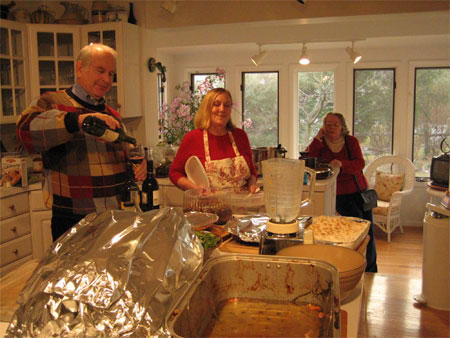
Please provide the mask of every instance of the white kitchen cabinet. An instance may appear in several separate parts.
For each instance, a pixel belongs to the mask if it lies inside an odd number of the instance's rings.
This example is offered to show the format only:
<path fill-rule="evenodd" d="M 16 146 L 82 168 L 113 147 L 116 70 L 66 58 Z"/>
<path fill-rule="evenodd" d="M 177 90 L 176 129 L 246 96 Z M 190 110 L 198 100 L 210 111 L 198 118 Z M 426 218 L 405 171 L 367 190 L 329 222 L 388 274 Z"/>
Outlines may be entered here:
<path fill-rule="evenodd" d="M 80 35 L 78 26 L 54 24 L 33 24 L 28 26 L 30 42 L 31 88 L 31 94 L 33 98 L 38 96 L 47 91 L 53 91 L 72 87 L 75 80 L 75 62 L 80 46 Z"/>
<path fill-rule="evenodd" d="M 40 260 L 53 242 L 51 228 L 52 211 L 45 206 L 43 199 L 42 190 L 35 190 L 29 192 L 31 226 L 31 231 L 33 247 L 33 259 Z"/>
<path fill-rule="evenodd" d="M 28 192 L 17 188 L 18 193 L 1 198 L 0 203 L 1 208 L 0 235 L 0 275 L 3 275 L 32 258 L 31 223 L 30 225 L 29 210 Z"/>
<path fill-rule="evenodd" d="M 27 105 L 29 101 L 30 95 L 28 56 L 28 44 L 27 33 L 25 24 L 2 19 L 0 22 L 0 82 L 1 89 L 0 102 L 0 123 L 15 123 L 17 118 Z"/>
<path fill-rule="evenodd" d="M 115 49 L 118 53 L 116 76 L 115 82 L 112 89 L 107 95 L 107 103 L 119 111 L 122 117 L 135 117 L 142 116 L 141 87 L 140 46 L 140 27 L 123 22 L 108 22 L 110 23 L 92 24 L 80 26 L 81 32 L 81 45 L 84 46 L 90 43 L 102 43 Z"/>

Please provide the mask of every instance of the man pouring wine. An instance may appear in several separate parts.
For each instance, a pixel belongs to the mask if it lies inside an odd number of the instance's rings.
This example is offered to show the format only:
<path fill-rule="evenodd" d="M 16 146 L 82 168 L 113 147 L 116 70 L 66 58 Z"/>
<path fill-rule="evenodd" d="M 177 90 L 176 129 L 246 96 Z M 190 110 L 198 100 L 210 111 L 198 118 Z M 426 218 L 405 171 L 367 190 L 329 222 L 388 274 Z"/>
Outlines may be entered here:
<path fill-rule="evenodd" d="M 126 173 L 125 167 L 127 150 L 135 140 L 124 133 L 125 129 L 119 113 L 107 105 L 104 97 L 111 87 L 116 69 L 116 50 L 101 44 L 92 44 L 82 48 L 76 62 L 76 82 L 71 88 L 54 92 L 46 92 L 35 100 L 31 104 L 20 116 L 16 125 L 17 138 L 29 153 L 42 153 L 44 169 L 44 200 L 47 206 L 52 208 L 51 228 L 54 241 L 89 213 L 119 208 L 121 189 L 125 181 Z M 134 170 L 135 179 L 142 180 L 146 177 L 146 164 L 143 160 Z"/>

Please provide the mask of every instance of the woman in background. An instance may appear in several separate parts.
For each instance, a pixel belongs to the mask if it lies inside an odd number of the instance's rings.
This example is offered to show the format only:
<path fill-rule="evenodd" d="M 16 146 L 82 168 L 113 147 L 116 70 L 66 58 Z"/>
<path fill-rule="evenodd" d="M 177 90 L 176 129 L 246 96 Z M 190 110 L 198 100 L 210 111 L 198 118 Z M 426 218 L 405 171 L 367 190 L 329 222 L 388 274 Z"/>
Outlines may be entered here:
<path fill-rule="evenodd" d="M 212 188 L 231 189 L 238 190 L 247 189 L 254 194 L 256 190 L 257 173 L 253 163 L 252 154 L 248 137 L 244 130 L 235 127 L 231 120 L 232 97 L 229 91 L 223 88 L 216 88 L 209 91 L 203 99 L 194 119 L 195 129 L 186 134 L 183 139 L 173 163 L 170 168 L 169 176 L 172 182 L 179 188 L 183 190 L 202 188 L 187 178 L 185 170 L 186 161 L 192 156 L 197 156 L 203 165 Z"/>
<path fill-rule="evenodd" d="M 365 165 L 365 161 L 363 157 L 359 142 L 356 137 L 350 135 L 343 115 L 339 113 L 330 112 L 323 118 L 323 126 L 308 147 L 309 152 L 308 156 L 326 159 L 331 165 L 341 169 L 337 178 L 336 201 L 336 211 L 341 215 L 361 218 L 370 221 L 371 225 L 369 230 L 370 240 L 367 247 L 366 256 L 367 264 L 366 271 L 371 272 L 377 272 L 375 240 L 373 230 L 373 219 L 372 210 L 364 211 L 362 206 L 363 202 L 360 196 L 358 187 L 355 180 L 355 177 L 361 190 L 366 190 L 368 186 L 367 181 L 362 171 Z"/>

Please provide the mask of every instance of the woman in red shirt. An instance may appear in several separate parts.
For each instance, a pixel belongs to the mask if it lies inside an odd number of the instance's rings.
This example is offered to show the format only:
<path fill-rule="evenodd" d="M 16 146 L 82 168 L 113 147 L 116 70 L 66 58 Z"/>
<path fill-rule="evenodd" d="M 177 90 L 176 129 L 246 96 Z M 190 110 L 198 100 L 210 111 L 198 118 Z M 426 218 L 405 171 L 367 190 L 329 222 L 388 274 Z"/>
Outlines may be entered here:
<path fill-rule="evenodd" d="M 223 88 L 216 88 L 209 91 L 203 99 L 194 119 L 194 124 L 196 128 L 185 135 L 169 172 L 169 177 L 176 186 L 183 190 L 202 188 L 187 178 L 185 170 L 186 161 L 192 156 L 197 156 L 204 167 L 211 187 L 216 188 L 240 190 L 238 189 L 247 189 L 253 194 L 256 190 L 257 173 L 252 158 L 252 153 L 247 135 L 244 130 L 235 127 L 231 120 L 232 97 L 229 91 Z"/>
<path fill-rule="evenodd" d="M 325 160 L 335 167 L 341 168 L 337 179 L 336 211 L 343 216 L 350 216 L 365 219 L 370 221 L 371 225 L 369 230 L 370 240 L 367 247 L 366 256 L 367 264 L 366 271 L 373 272 L 377 272 L 376 257 L 376 249 L 373 231 L 372 210 L 364 211 L 362 207 L 362 201 L 356 181 L 357 180 L 361 190 L 365 190 L 368 186 L 367 181 L 362 171 L 365 165 L 365 163 L 359 143 L 356 137 L 350 135 L 344 118 L 342 114 L 329 112 L 323 119 L 323 126 L 308 147 L 309 152 L 308 156 Z"/>

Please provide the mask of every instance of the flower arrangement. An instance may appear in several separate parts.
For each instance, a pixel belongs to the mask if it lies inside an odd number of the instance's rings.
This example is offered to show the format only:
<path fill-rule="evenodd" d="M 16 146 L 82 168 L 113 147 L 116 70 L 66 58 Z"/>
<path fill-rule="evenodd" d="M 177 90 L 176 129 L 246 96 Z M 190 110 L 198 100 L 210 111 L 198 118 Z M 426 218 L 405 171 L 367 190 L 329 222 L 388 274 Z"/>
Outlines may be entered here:
<path fill-rule="evenodd" d="M 175 88 L 179 91 L 179 94 L 170 104 L 164 103 L 161 110 L 160 109 L 158 119 L 159 125 L 159 133 L 163 140 L 162 143 L 168 144 L 179 145 L 181 142 L 185 134 L 195 128 L 194 127 L 193 120 L 203 98 L 209 90 L 215 88 L 224 83 L 225 73 L 223 69 L 216 68 L 217 76 L 207 76 L 202 83 L 198 85 L 198 88 L 193 93 L 187 81 L 182 84 L 178 84 Z"/>

